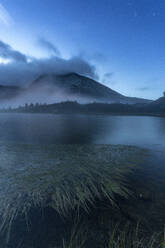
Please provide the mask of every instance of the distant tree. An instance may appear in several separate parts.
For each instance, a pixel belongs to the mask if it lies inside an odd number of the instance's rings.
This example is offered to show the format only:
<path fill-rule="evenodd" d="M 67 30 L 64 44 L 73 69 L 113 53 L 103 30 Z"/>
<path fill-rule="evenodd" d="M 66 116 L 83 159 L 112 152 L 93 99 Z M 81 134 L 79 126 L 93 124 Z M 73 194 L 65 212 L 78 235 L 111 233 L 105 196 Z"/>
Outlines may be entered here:
<path fill-rule="evenodd" d="M 32 102 L 30 105 L 30 108 L 33 108 L 34 106 L 34 104 Z"/>
<path fill-rule="evenodd" d="M 38 103 L 39 102 L 35 103 L 35 107 L 39 107 L 41 105 Z"/>
<path fill-rule="evenodd" d="M 27 108 L 28 108 L 28 103 L 25 103 L 24 107 Z"/>

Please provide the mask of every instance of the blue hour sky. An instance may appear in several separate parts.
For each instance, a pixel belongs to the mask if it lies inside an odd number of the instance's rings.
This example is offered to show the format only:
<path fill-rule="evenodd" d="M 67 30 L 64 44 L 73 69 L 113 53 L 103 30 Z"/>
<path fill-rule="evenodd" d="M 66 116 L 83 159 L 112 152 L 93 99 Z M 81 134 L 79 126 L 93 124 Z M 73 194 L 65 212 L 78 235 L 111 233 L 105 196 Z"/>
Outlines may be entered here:
<path fill-rule="evenodd" d="M 87 61 L 88 64 L 96 66 L 96 74 L 101 82 L 115 90 L 125 95 L 142 97 L 154 99 L 160 97 L 165 89 L 165 0 L 80 0 L 15 0 L 0 0 L 0 41 L 11 46 L 13 50 L 30 57 L 34 57 L 39 60 L 53 56 L 51 52 L 56 52 L 56 56 L 58 56 L 65 60 L 77 56 Z M 5 63 L 4 57 L 0 57 L 0 65 Z M 8 66 L 7 61 L 5 66 Z"/>

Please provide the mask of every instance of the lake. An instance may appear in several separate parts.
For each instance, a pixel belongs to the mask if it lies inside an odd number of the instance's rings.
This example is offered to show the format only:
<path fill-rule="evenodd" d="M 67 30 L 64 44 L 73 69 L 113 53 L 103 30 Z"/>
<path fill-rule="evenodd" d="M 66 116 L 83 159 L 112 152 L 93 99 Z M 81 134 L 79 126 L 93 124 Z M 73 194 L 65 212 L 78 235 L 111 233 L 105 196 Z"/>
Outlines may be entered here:
<path fill-rule="evenodd" d="M 0 114 L 0 138 L 2 143 L 7 142 L 35 144 L 121 144 L 142 146 L 161 150 L 165 148 L 165 118 L 137 116 L 115 116 L 93 115 L 92 116 L 86 115 L 63 115 L 41 114 L 17 114 Z"/>

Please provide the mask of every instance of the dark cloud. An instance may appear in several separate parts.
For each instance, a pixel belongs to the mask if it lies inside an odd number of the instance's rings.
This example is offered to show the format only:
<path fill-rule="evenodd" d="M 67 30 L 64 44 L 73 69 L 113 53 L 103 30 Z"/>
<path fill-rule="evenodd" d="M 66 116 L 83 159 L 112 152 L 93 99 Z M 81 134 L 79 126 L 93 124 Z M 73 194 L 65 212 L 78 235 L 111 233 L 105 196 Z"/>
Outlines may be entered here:
<path fill-rule="evenodd" d="M 143 82 L 145 83 L 142 85 L 145 85 L 137 88 L 135 88 L 139 91 L 144 91 L 142 92 L 147 91 L 153 90 L 153 89 L 155 85 L 155 84 L 159 83 L 159 77 L 152 77 L 147 80 Z"/>
<path fill-rule="evenodd" d="M 56 56 L 60 56 L 61 54 L 59 50 L 54 44 L 42 37 L 41 37 L 37 40 L 37 44 L 42 48 L 46 50 L 52 54 Z"/>
<path fill-rule="evenodd" d="M 25 55 L 21 53 L 20 52 L 13 49 L 7 44 L 1 41 L 0 42 L 0 57 L 1 57 L 5 59 L 10 59 L 15 61 L 26 62 L 27 59 Z"/>
<path fill-rule="evenodd" d="M 147 87 L 141 87 L 137 89 L 140 91 L 146 91 L 150 90 L 150 87 L 149 87 L 145 86 Z"/>
<path fill-rule="evenodd" d="M 108 84 L 112 84 L 110 85 L 115 84 L 114 80 L 112 83 L 112 80 L 111 80 L 113 76 L 114 73 L 112 72 L 108 72 L 110 73 L 105 73 L 103 76 L 103 80 L 102 78 L 103 83 Z"/>
<path fill-rule="evenodd" d="M 108 72 L 110 73 L 105 73 L 104 76 L 104 78 L 109 79 L 113 76 L 113 72 Z"/>
<path fill-rule="evenodd" d="M 0 57 L 11 59 L 11 62 L 7 64 L 0 64 L 0 84 L 17 85 L 26 85 L 34 79 L 39 76 L 46 73 L 63 74 L 74 72 L 83 75 L 88 76 L 92 78 L 97 78 L 96 72 L 96 68 L 83 58 L 79 56 L 72 57 L 69 59 L 64 59 L 58 56 L 51 56 L 50 58 L 40 59 L 33 58 L 29 58 L 25 55 L 13 49 L 7 44 L 1 41 L 0 42 Z"/>

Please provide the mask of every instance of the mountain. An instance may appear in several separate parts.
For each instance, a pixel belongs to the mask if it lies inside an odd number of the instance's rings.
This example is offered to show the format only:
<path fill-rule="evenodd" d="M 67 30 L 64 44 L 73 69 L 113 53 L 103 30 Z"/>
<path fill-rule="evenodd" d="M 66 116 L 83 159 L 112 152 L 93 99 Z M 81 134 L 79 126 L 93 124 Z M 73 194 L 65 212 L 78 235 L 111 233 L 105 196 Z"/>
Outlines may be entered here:
<path fill-rule="evenodd" d="M 126 103 L 130 104 L 143 103 L 149 103 L 150 101 L 151 100 L 143 99 L 139 98 L 127 97 L 117 92 L 90 78 L 76 74 L 77 73 L 71 73 L 63 75 L 47 74 L 42 75 L 32 82 L 28 90 L 32 90 L 34 92 L 40 90 L 49 92 L 52 94 L 59 95 L 57 94 L 66 96 L 66 100 L 76 100 L 80 101 L 84 100 L 100 102 L 117 103 Z"/>
<path fill-rule="evenodd" d="M 151 112 L 151 111 L 154 112 L 161 112 L 165 113 L 165 96 L 161 97 L 158 99 L 154 101 L 153 101 L 150 103 L 146 105 L 146 109 Z"/>
<path fill-rule="evenodd" d="M 6 86 L 0 85 L 0 100 L 10 100 L 14 98 L 19 97 L 22 92 L 22 89 L 18 87 L 14 86 Z"/>
<path fill-rule="evenodd" d="M 150 105 L 151 106 L 165 106 L 165 96 L 161 97 L 160 98 L 156 100 L 151 102 Z"/>
<path fill-rule="evenodd" d="M 89 102 L 115 103 L 132 104 L 146 104 L 151 102 L 150 100 L 125 96 L 92 79 L 75 73 L 70 73 L 68 74 L 59 75 L 53 74 L 45 74 L 40 76 L 31 83 L 26 89 L 14 86 L 0 86 L 0 100 L 3 101 L 13 100 L 17 100 L 17 104 L 18 103 L 22 104 L 26 102 L 44 102 L 51 103 L 65 101 L 77 101 L 82 103 Z"/>

